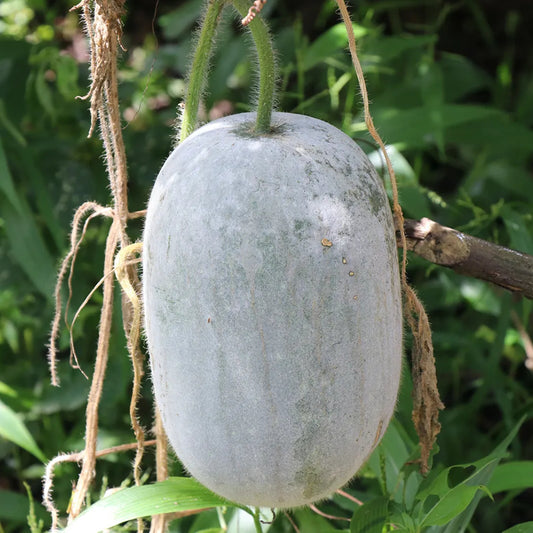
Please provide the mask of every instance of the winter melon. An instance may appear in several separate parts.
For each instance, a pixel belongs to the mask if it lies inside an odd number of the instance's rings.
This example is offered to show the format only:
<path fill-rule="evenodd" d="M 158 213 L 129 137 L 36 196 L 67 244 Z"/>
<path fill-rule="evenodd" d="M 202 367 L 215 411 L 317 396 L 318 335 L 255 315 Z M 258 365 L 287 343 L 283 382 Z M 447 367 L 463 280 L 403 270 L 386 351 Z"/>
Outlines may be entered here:
<path fill-rule="evenodd" d="M 325 122 L 298 114 L 274 113 L 272 132 L 266 135 L 253 134 L 254 114 L 246 113 L 219 119 L 200 128 L 173 151 L 160 172 L 149 201 L 144 237 L 143 282 L 146 330 L 155 395 L 171 445 L 189 473 L 217 494 L 245 505 L 285 508 L 306 504 L 324 498 L 349 481 L 379 442 L 393 414 L 400 378 L 402 334 L 402 314 L 395 231 L 387 197 L 380 180 L 364 153 L 348 136 Z"/>

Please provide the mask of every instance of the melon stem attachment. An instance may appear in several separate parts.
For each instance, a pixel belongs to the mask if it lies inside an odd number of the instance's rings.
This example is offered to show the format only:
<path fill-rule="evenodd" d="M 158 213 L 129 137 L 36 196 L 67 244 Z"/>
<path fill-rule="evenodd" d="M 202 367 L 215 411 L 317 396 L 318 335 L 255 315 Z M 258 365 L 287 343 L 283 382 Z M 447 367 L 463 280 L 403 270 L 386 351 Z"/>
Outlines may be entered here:
<path fill-rule="evenodd" d="M 214 43 L 216 30 L 222 10 L 231 1 L 227 0 L 209 0 L 205 13 L 189 74 L 188 84 L 181 121 L 181 130 L 179 136 L 179 143 L 183 142 L 195 129 L 197 124 L 199 104 L 206 80 Z M 256 122 L 254 130 L 257 134 L 268 133 L 270 129 L 276 82 L 276 64 L 269 30 L 264 20 L 257 16 L 247 26 L 251 33 L 256 49 L 259 67 L 259 91 Z M 233 6 L 243 19 L 247 16 L 250 6 L 248 0 L 231 0 Z"/>
<path fill-rule="evenodd" d="M 196 128 L 200 99 L 203 91 L 208 70 L 209 63 L 212 53 L 216 29 L 221 12 L 227 0 L 210 0 L 207 5 L 192 63 L 190 69 L 184 109 L 181 120 L 181 128 L 179 138 L 179 142 L 183 142 Z"/>
<path fill-rule="evenodd" d="M 276 64 L 269 30 L 266 23 L 260 16 L 256 16 L 247 26 L 250 30 L 256 48 L 260 72 L 259 83 L 259 91 L 256 123 L 254 132 L 258 134 L 270 132 L 272 112 L 273 108 L 276 83 Z M 247 16 L 250 6 L 249 0 L 231 0 L 234 6 L 243 19 Z"/>

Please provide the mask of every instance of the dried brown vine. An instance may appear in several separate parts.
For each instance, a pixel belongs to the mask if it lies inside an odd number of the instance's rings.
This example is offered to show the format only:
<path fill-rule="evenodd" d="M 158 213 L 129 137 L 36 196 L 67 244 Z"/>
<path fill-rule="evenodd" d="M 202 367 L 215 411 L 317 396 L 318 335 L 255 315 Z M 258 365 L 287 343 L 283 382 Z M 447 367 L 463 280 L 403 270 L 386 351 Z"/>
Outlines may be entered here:
<path fill-rule="evenodd" d="M 126 158 L 121 126 L 118 95 L 117 60 L 121 46 L 122 28 L 121 18 L 124 12 L 124 0 L 84 0 L 73 8 L 82 11 L 91 52 L 91 86 L 85 98 L 90 100 L 91 125 L 89 136 L 99 127 L 103 144 L 112 197 L 112 206 L 108 208 L 92 203 L 83 204 L 75 214 L 71 239 L 71 248 L 60 269 L 56 291 L 56 311 L 52 327 L 49 358 L 53 384 L 57 385 L 59 381 L 56 370 L 57 348 L 55 343 L 59 332 L 61 313 L 61 288 L 69 266 L 70 270 L 68 287 L 70 302 L 72 272 L 75 260 L 90 220 L 98 215 L 104 215 L 112 218 L 112 224 L 107 237 L 104 255 L 104 269 L 102 279 L 103 293 L 97 349 L 86 412 L 85 449 L 77 454 L 61 454 L 50 463 L 44 482 L 44 499 L 52 514 L 53 520 L 52 528 L 56 528 L 59 514 L 53 505 L 51 498 L 53 467 L 61 462 L 74 460 L 81 463 L 81 471 L 72 495 L 69 518 L 75 518 L 81 511 L 94 475 L 97 455 L 98 414 L 107 364 L 114 303 L 114 263 L 117 250 L 127 248 L 130 242 L 127 232 L 128 219 L 137 217 L 139 213 L 130 213 L 128 209 L 127 184 L 128 180 Z M 135 392 L 130 410 L 131 418 L 137 442 L 137 452 L 134 471 L 135 482 L 140 484 L 140 465 L 145 444 L 144 432 L 136 416 L 136 403 L 142 375 L 143 359 L 138 346 L 138 336 L 129 336 L 140 330 L 140 318 L 130 294 L 122 299 L 123 320 L 134 368 L 135 382 Z M 119 261 L 116 266 L 121 277 L 127 276 L 133 292 L 138 289 L 139 283 L 135 267 L 127 262 L 123 263 Z M 71 356 L 76 362 L 74 346 L 71 341 Z M 79 236 L 81 221 L 88 215 L 87 219 Z"/>
<path fill-rule="evenodd" d="M 413 421 L 419 437 L 421 451 L 420 464 L 422 473 L 427 473 L 430 454 L 440 429 L 438 414 L 444 407 L 438 392 L 434 357 L 429 320 L 422 304 L 407 280 L 407 248 L 403 213 L 399 200 L 395 173 L 384 143 L 374 125 L 370 109 L 369 99 L 363 71 L 358 57 L 355 37 L 350 15 L 344 0 L 336 0 L 348 34 L 349 48 L 362 96 L 365 122 L 369 133 L 380 148 L 386 163 L 393 193 L 393 213 L 402 248 L 401 281 L 404 298 L 404 313 L 413 336 L 413 342 L 411 362 L 411 370 L 413 378 Z"/>

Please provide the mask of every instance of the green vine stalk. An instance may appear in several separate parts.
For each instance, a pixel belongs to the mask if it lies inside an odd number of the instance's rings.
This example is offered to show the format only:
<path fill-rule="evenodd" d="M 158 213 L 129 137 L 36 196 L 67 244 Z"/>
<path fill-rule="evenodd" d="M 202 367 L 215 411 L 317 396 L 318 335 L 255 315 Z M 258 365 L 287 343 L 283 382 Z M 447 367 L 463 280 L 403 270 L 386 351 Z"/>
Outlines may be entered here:
<path fill-rule="evenodd" d="M 276 84 L 276 63 L 271 39 L 269 30 L 264 20 L 258 15 L 248 26 L 251 32 L 255 45 L 257 53 L 260 74 L 259 83 L 259 92 L 256 125 L 255 129 L 256 133 L 267 133 L 270 131 L 272 114 Z M 243 18 L 247 15 L 250 5 L 247 0 L 231 0 L 235 8 Z"/>
<path fill-rule="evenodd" d="M 200 100 L 204 87 L 210 59 L 212 53 L 216 29 L 222 10 L 230 2 L 243 19 L 247 14 L 251 4 L 246 0 L 210 0 L 208 3 L 190 70 L 184 109 L 182 115 L 179 142 L 183 142 L 196 128 Z M 259 79 L 259 91 L 255 132 L 259 134 L 266 133 L 270 131 L 276 84 L 276 64 L 269 30 L 265 22 L 260 17 L 256 17 L 248 26 L 256 48 L 260 74 Z"/>
<path fill-rule="evenodd" d="M 216 29 L 220 15 L 226 3 L 226 0 L 210 0 L 208 4 L 202 24 L 200 33 L 190 70 L 184 108 L 181 123 L 181 128 L 179 142 L 183 142 L 183 140 L 193 132 L 196 126 L 200 99 L 203 91 L 210 58 L 212 53 Z"/>
<path fill-rule="evenodd" d="M 256 533 L 262 533 L 262 529 L 260 519 L 260 508 L 255 508 L 255 510 L 253 513 L 254 523 L 256 531 Z"/>

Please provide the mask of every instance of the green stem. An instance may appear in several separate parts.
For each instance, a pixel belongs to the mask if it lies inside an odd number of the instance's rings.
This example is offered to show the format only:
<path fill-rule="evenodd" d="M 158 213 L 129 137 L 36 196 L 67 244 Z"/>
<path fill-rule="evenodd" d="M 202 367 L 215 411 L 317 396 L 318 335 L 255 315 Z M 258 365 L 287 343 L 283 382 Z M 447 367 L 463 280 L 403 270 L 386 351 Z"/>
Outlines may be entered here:
<path fill-rule="evenodd" d="M 255 512 L 253 513 L 254 523 L 256 530 L 257 533 L 262 533 L 262 529 L 260 519 L 260 510 L 259 508 L 255 508 Z"/>
<path fill-rule="evenodd" d="M 202 24 L 199 38 L 190 70 L 187 90 L 181 124 L 181 128 L 179 142 L 181 142 L 193 132 L 196 126 L 200 99 L 203 92 L 209 62 L 212 52 L 214 41 L 214 37 L 220 14 L 227 0 L 210 0 L 208 4 Z"/>
<path fill-rule="evenodd" d="M 260 16 L 256 16 L 254 20 L 248 25 L 252 35 L 256 48 L 258 59 L 260 72 L 259 87 L 259 93 L 256 124 L 255 129 L 256 133 L 268 133 L 270 129 L 276 82 L 276 64 L 269 31 L 267 26 Z M 247 15 L 250 4 L 249 0 L 231 0 L 235 8 L 243 18 Z"/>

